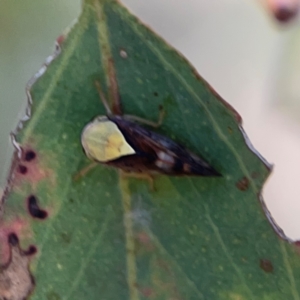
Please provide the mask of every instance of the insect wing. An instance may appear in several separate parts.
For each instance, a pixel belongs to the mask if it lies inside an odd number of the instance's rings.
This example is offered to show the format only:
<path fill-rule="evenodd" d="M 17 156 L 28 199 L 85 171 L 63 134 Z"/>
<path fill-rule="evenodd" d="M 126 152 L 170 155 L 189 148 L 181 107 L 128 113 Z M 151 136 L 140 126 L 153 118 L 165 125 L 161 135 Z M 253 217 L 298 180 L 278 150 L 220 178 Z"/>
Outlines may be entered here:
<path fill-rule="evenodd" d="M 119 164 L 117 167 L 121 167 L 122 163 L 132 169 L 133 172 L 140 171 L 142 172 L 149 171 L 171 175 L 187 175 L 210 176 L 220 176 L 220 174 L 216 171 L 206 162 L 201 158 L 195 155 L 177 143 L 166 137 L 144 128 L 133 122 L 117 116 L 109 117 L 119 128 L 127 141 L 136 152 L 134 155 L 123 157 L 112 163 Z"/>

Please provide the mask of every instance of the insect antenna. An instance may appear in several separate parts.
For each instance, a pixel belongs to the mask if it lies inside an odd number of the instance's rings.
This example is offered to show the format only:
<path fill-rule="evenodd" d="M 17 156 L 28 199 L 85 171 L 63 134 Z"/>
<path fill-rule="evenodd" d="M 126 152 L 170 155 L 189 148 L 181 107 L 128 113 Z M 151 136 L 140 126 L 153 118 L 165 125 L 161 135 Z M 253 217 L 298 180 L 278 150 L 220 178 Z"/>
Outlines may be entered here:
<path fill-rule="evenodd" d="M 97 90 L 99 94 L 99 96 L 106 110 L 107 114 L 108 115 L 112 115 L 112 112 L 109 106 L 108 102 L 105 97 L 103 92 L 99 81 L 95 81 L 95 85 Z"/>

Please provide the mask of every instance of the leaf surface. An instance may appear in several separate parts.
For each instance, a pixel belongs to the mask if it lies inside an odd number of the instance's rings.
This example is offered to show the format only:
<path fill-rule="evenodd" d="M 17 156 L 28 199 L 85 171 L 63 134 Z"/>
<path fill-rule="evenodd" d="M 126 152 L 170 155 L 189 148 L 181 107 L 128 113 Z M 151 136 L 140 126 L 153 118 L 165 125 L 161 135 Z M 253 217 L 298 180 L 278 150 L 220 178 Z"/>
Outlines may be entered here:
<path fill-rule="evenodd" d="M 239 115 L 223 101 L 180 55 L 143 25 L 116 1 L 85 0 L 81 17 L 65 39 L 60 38 L 61 53 L 48 67 L 45 73 L 35 82 L 30 91 L 32 101 L 30 118 L 15 137 L 22 150 L 14 162 L 10 186 L 5 195 L 5 212 L 1 225 L 2 263 L 7 261 L 12 244 L 7 242 L 6 237 L 12 232 L 19 236 L 21 249 L 32 249 L 34 244 L 37 251 L 24 252 L 24 257 L 30 258 L 30 269 L 35 280 L 35 287 L 29 299 L 210 299 L 299 299 L 300 264 L 296 245 L 287 243 L 278 237 L 265 214 L 266 210 L 259 200 L 261 189 L 269 173 L 269 167 L 250 147 L 241 127 Z M 124 113 L 156 121 L 160 104 L 167 112 L 162 125 L 156 131 L 180 143 L 206 160 L 224 176 L 217 178 L 156 176 L 154 192 L 145 180 L 121 178 L 117 170 L 99 165 L 77 181 L 72 177 L 90 163 L 82 151 L 80 139 L 82 129 L 94 116 L 106 114 L 93 83 L 99 79 L 114 108 L 119 94 Z"/>

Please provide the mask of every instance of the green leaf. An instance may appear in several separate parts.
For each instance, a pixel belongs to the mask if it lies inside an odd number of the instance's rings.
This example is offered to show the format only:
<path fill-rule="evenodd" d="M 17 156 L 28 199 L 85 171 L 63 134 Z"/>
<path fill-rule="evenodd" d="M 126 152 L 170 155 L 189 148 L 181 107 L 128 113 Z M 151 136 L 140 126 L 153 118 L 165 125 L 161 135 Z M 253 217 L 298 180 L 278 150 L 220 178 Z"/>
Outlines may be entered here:
<path fill-rule="evenodd" d="M 269 167 L 253 150 L 241 128 L 239 115 L 215 93 L 212 89 L 181 56 L 142 24 L 117 2 L 106 0 L 86 0 L 79 20 L 62 43 L 61 53 L 51 64 L 30 90 L 32 100 L 30 121 L 25 122 L 15 138 L 22 149 L 14 161 L 10 183 L 5 194 L 5 212 L 1 227 L 2 262 L 3 266 L 1 276 L 7 279 L 7 269 L 15 259 L 10 253 L 19 253 L 19 259 L 24 262 L 30 261 L 30 268 L 35 284 L 30 299 L 233 299 L 299 299 L 300 263 L 296 246 L 279 238 L 280 229 L 268 222 L 272 220 L 259 196 L 263 185 L 269 173 Z M 206 160 L 224 176 L 219 178 L 157 176 L 154 183 L 156 190 L 152 192 L 147 181 L 120 177 L 117 170 L 99 165 L 77 181 L 72 178 L 89 163 L 81 148 L 80 138 L 82 129 L 94 116 L 106 114 L 93 83 L 99 79 L 114 107 L 119 93 L 124 112 L 154 121 L 158 118 L 159 105 L 164 107 L 166 115 L 162 126 L 156 131 L 180 143 Z M 0 283 L 0 298 L 8 295 L 16 286 L 3 287 Z M 22 288 L 14 299 L 23 299 L 31 288 Z M 15 277 L 20 278 L 21 271 L 15 271 Z"/>

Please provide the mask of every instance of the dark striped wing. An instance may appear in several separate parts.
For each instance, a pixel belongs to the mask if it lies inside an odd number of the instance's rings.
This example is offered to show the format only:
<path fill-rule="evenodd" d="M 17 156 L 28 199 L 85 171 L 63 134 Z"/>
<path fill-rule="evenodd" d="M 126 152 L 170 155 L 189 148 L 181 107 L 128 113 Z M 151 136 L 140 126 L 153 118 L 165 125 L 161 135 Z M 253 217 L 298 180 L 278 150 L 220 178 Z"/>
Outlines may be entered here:
<path fill-rule="evenodd" d="M 176 175 L 215 176 L 219 176 L 221 175 L 206 162 L 186 149 L 182 146 L 170 139 L 154 132 L 146 129 L 135 123 L 119 116 L 108 117 L 112 121 L 116 124 L 124 136 L 126 140 L 136 152 L 136 154 L 125 156 L 110 162 L 108 164 L 126 171 L 130 172 L 163 173 L 161 174 Z"/>

